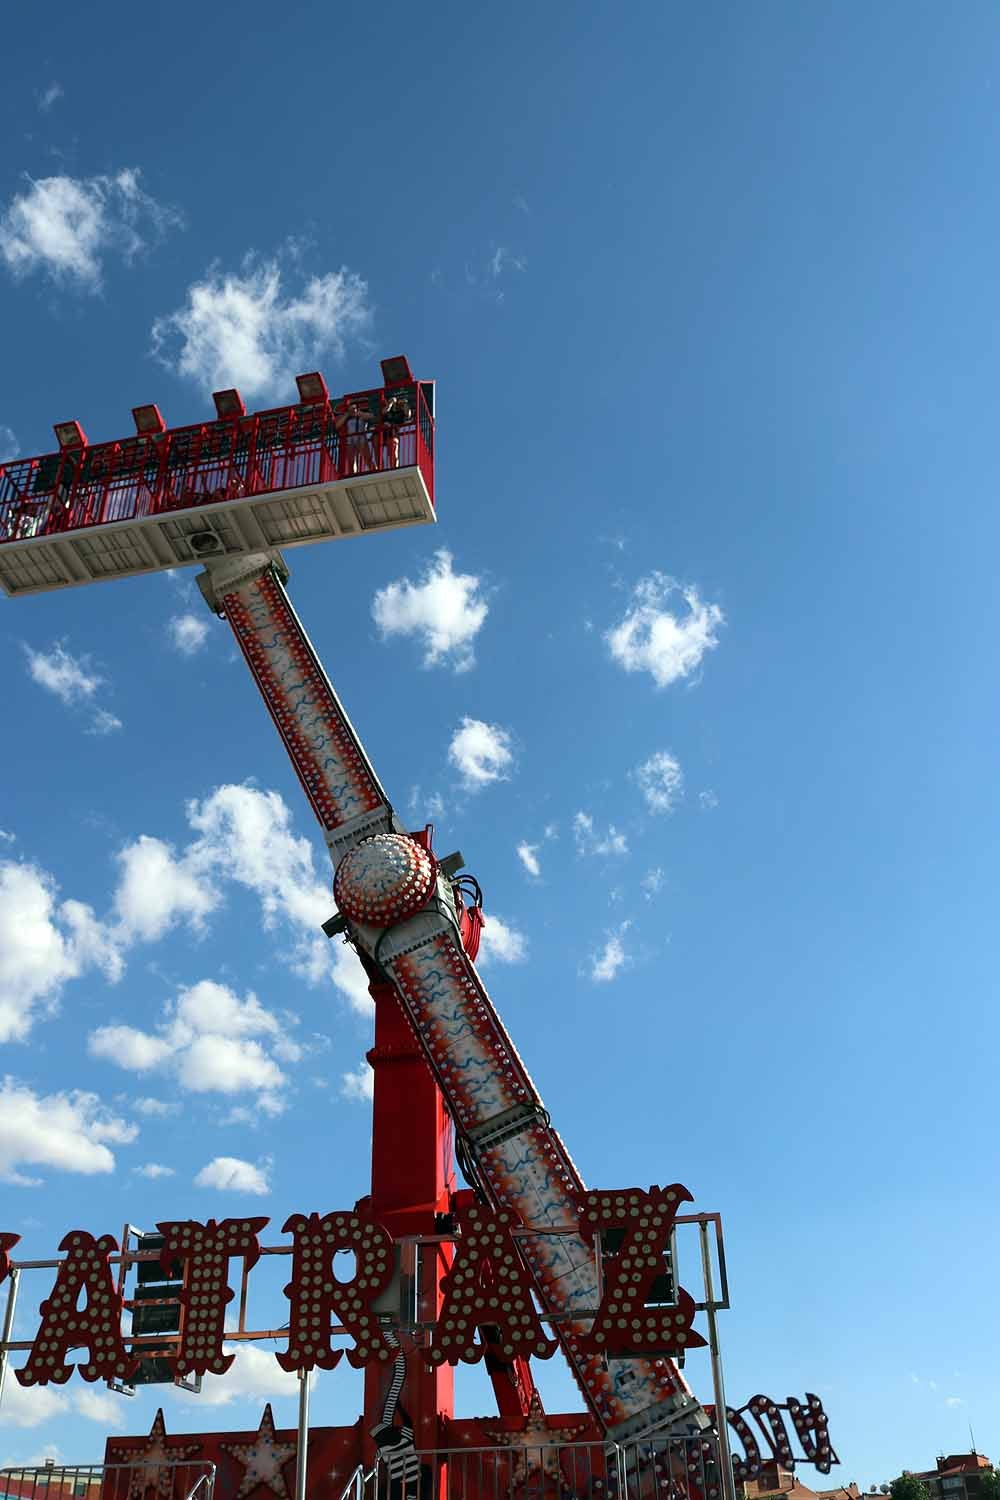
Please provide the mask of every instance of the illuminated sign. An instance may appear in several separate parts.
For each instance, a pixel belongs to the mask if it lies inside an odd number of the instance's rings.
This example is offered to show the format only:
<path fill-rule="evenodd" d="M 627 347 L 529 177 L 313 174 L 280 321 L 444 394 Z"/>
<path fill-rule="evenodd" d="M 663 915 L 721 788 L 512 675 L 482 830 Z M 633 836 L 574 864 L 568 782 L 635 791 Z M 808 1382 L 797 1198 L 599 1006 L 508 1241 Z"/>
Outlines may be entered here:
<path fill-rule="evenodd" d="M 394 1347 L 384 1335 L 384 1296 L 397 1275 L 397 1247 L 389 1232 L 359 1208 L 324 1214 L 292 1214 L 282 1227 L 291 1240 L 292 1274 L 284 1292 L 290 1304 L 288 1347 L 274 1356 L 285 1370 L 332 1369 L 345 1353 L 354 1367 L 394 1357 Z M 692 1325 L 696 1309 L 691 1295 L 671 1282 L 668 1301 L 661 1290 L 677 1214 L 690 1194 L 676 1184 L 643 1192 L 635 1188 L 586 1193 L 579 1202 L 580 1222 L 550 1232 L 572 1233 L 602 1252 L 605 1288 L 598 1308 L 581 1309 L 580 1318 L 592 1321 L 585 1345 L 611 1358 L 677 1355 L 706 1343 Z M 443 1300 L 422 1353 L 429 1365 L 479 1362 L 490 1347 L 512 1356 L 552 1357 L 558 1340 L 546 1334 L 516 1239 L 520 1228 L 512 1214 L 486 1206 L 456 1198 L 454 1256 L 441 1283 Z M 143 1341 L 122 1334 L 123 1278 L 116 1283 L 111 1257 L 122 1260 L 116 1238 L 75 1229 L 62 1238 L 53 1289 L 40 1305 L 41 1323 L 17 1378 L 23 1386 L 64 1383 L 76 1368 L 85 1380 L 131 1381 L 138 1366 Z M 159 1264 L 165 1272 L 179 1265 L 184 1279 L 174 1297 L 181 1307 L 180 1328 L 165 1359 L 175 1377 L 226 1373 L 234 1357 L 224 1352 L 226 1308 L 235 1295 L 229 1284 L 230 1260 L 242 1259 L 245 1278 L 262 1254 L 259 1237 L 269 1219 L 257 1218 L 159 1222 Z M 16 1235 L 0 1234 L 0 1280 L 9 1273 Z M 342 1281 L 333 1270 L 334 1256 L 345 1251 L 354 1256 L 354 1276 Z M 332 1337 L 347 1334 L 354 1344 L 334 1349 Z M 81 1348 L 87 1356 L 73 1365 L 66 1356 Z"/>
<path fill-rule="evenodd" d="M 412 1329 L 428 1366 L 479 1362 L 487 1353 L 548 1359 L 558 1347 L 555 1324 L 538 1298 L 517 1243 L 524 1233 L 572 1235 L 600 1257 L 602 1294 L 597 1308 L 580 1309 L 571 1336 L 611 1359 L 677 1357 L 707 1342 L 692 1326 L 698 1306 L 674 1278 L 672 1235 L 688 1191 L 676 1183 L 668 1188 L 605 1190 L 581 1195 L 577 1222 L 546 1230 L 524 1229 L 510 1213 L 477 1203 L 472 1194 L 458 1194 L 448 1235 L 410 1240 L 439 1252 L 441 1302 L 435 1314 Z M 235 1356 L 224 1347 L 233 1337 L 274 1337 L 278 1329 L 255 1332 L 226 1330 L 226 1310 L 236 1295 L 230 1285 L 230 1261 L 242 1262 L 241 1303 L 245 1303 L 247 1277 L 263 1253 L 259 1238 L 269 1218 L 257 1217 L 159 1222 L 157 1250 L 122 1255 L 116 1237 L 75 1230 L 64 1236 L 51 1290 L 39 1306 L 41 1321 L 32 1343 L 0 1345 L 0 1354 L 27 1347 L 27 1360 L 14 1374 L 23 1386 L 66 1383 L 76 1369 L 85 1381 L 133 1382 L 152 1341 L 168 1379 L 227 1373 Z M 285 1371 L 333 1370 L 345 1356 L 354 1368 L 397 1357 L 401 1245 L 359 1205 L 349 1210 L 290 1215 L 282 1226 L 291 1243 L 267 1249 L 291 1257 L 291 1275 L 284 1292 L 289 1304 L 286 1347 L 273 1356 Z M 736 1480 L 751 1478 L 770 1460 L 789 1467 L 804 1459 L 825 1474 L 838 1459 L 829 1441 L 827 1416 L 817 1395 L 777 1403 L 762 1394 L 726 1412 L 727 1426 L 744 1451 L 733 1455 Z M 131 1335 L 123 1332 L 125 1267 L 157 1267 L 170 1277 L 171 1308 L 181 1307 L 177 1333 L 138 1335 L 134 1311 Z M 0 1283 L 18 1268 L 11 1254 L 20 1236 L 0 1231 Z M 351 1279 L 339 1279 L 332 1263 L 346 1252 L 354 1261 Z M 804 1451 L 794 1455 L 786 1417 Z M 71 1364 L 66 1356 L 83 1349 L 84 1357 Z M 335 1348 L 334 1337 L 352 1341 Z"/>
<path fill-rule="evenodd" d="M 825 1474 L 839 1460 L 830 1443 L 827 1417 L 819 1396 L 806 1392 L 804 1404 L 790 1396 L 780 1404 L 761 1394 L 756 1395 L 738 1409 L 727 1408 L 728 1427 L 743 1446 L 743 1456 L 733 1454 L 733 1472 L 737 1482 L 753 1478 L 770 1459 L 787 1468 L 792 1468 L 796 1462 L 808 1462 Z M 783 1415 L 788 1415 L 802 1448 L 802 1455 L 794 1455 Z M 747 1418 L 753 1418 L 758 1430 L 755 1434 Z"/>

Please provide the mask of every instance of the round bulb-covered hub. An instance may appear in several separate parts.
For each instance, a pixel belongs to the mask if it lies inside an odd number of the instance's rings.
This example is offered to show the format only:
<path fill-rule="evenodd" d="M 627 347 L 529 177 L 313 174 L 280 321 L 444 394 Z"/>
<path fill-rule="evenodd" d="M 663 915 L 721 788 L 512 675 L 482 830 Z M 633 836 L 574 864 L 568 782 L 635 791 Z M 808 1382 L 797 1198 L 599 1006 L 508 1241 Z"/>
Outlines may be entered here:
<path fill-rule="evenodd" d="M 338 908 L 351 921 L 377 927 L 388 927 L 413 915 L 425 905 L 435 886 L 436 868 L 433 858 L 423 847 L 402 834 L 377 834 L 358 845 L 342 859 L 335 876 L 334 893 Z"/>

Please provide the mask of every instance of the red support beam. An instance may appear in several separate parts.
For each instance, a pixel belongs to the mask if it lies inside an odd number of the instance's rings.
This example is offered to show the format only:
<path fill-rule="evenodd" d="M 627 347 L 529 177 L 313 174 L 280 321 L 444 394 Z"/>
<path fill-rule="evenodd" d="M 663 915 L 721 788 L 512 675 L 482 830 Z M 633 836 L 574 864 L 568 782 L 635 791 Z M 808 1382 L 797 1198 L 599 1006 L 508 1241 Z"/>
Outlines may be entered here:
<path fill-rule="evenodd" d="M 455 1186 L 451 1124 L 441 1096 L 391 986 L 374 982 L 369 988 L 375 1002 L 375 1045 L 367 1055 L 374 1072 L 371 1196 L 373 1217 L 395 1237 L 436 1233 L 436 1213 L 447 1213 Z M 401 1400 L 412 1420 L 417 1448 L 434 1448 L 440 1444 L 440 1418 L 454 1416 L 454 1370 L 450 1367 L 429 1370 L 418 1351 L 407 1351 L 407 1376 Z M 364 1429 L 366 1462 L 375 1455 L 368 1431 L 380 1421 L 392 1368 L 369 1365 L 365 1373 Z M 419 1294 L 428 1317 L 434 1316 L 440 1303 L 439 1281 L 451 1260 L 451 1246 L 442 1246 L 437 1264 L 427 1264 Z"/>

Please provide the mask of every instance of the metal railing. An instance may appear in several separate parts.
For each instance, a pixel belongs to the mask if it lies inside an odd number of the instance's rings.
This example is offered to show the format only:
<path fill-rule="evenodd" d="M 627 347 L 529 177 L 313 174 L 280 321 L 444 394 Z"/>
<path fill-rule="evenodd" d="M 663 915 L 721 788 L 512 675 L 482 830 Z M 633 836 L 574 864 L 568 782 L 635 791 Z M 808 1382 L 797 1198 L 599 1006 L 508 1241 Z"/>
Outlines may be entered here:
<path fill-rule="evenodd" d="M 718 1454 L 713 1438 L 653 1438 L 627 1444 L 532 1442 L 515 1433 L 505 1446 L 429 1450 L 397 1449 L 378 1457 L 370 1472 L 358 1465 L 343 1489 L 340 1500 L 541 1500 L 545 1497 L 580 1500 L 723 1500 Z M 207 1462 L 137 1462 L 0 1469 L 0 1500 L 150 1500 L 213 1500 L 216 1466 Z"/>
<path fill-rule="evenodd" d="M 365 1500 L 374 1490 L 374 1483 L 375 1471 L 366 1472 L 364 1465 L 360 1463 L 355 1469 L 346 1483 L 338 1500 Z"/>
<path fill-rule="evenodd" d="M 159 1500 L 213 1500 L 216 1466 L 208 1461 L 175 1462 L 137 1462 L 82 1465 L 46 1464 L 42 1466 L 0 1469 L 0 1500 L 147 1500 L 154 1496 Z"/>
<path fill-rule="evenodd" d="M 399 391 L 380 388 L 311 405 L 297 405 L 31 458 L 13 460 L 0 466 L 0 544 L 52 537 L 70 531 L 153 516 L 210 504 L 414 466 L 418 467 L 433 501 L 434 422 L 419 383 L 404 389 L 406 420 L 391 420 L 402 409 L 392 404 Z"/>
<path fill-rule="evenodd" d="M 622 1500 L 678 1500 L 722 1500 L 728 1487 L 724 1485 L 722 1463 L 729 1461 L 721 1457 L 717 1438 L 713 1435 L 685 1438 L 651 1438 L 624 1444 L 619 1449 L 619 1495 Z"/>
<path fill-rule="evenodd" d="M 667 1500 L 722 1500 L 723 1490 L 717 1447 L 713 1438 L 653 1438 L 626 1444 L 531 1442 L 516 1433 L 505 1446 L 429 1450 L 397 1449 L 378 1457 L 370 1473 L 360 1465 L 350 1477 L 339 1500 L 544 1500 Z"/>

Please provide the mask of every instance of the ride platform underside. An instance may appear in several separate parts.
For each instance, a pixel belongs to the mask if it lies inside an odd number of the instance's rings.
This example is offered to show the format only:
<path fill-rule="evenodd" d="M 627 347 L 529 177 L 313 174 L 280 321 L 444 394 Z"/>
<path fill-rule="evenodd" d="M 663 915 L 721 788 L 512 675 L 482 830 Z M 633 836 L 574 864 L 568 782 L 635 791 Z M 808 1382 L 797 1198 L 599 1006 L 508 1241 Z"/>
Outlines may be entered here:
<path fill-rule="evenodd" d="M 237 392 L 224 392 L 234 411 L 213 421 L 168 430 L 155 407 L 136 408 L 136 425 L 152 428 L 118 440 L 88 445 L 77 422 L 58 424 L 59 452 L 0 464 L 0 588 L 8 595 L 36 593 L 114 578 L 178 568 L 213 557 L 231 557 L 434 522 L 434 383 L 411 380 L 331 400 L 319 376 L 302 376 L 299 382 L 319 381 L 319 398 L 248 415 Z"/>

